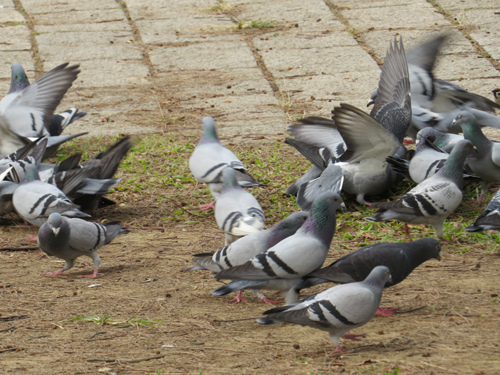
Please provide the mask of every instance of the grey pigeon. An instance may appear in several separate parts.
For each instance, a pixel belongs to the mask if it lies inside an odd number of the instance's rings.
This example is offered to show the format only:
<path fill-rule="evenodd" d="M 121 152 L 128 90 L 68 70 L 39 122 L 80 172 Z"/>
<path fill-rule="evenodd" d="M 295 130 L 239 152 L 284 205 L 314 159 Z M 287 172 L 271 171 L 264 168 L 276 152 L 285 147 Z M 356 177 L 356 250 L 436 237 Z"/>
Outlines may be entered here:
<path fill-rule="evenodd" d="M 38 79 L 31 85 L 24 80 L 25 74 L 20 64 L 14 64 L 12 68 L 12 80 L 9 92 L 0 102 L 0 155 L 8 155 L 24 145 L 23 137 L 40 137 L 46 134 L 45 126 L 49 124 L 56 108 L 67 91 L 71 86 L 80 71 L 78 65 L 68 67 L 69 63 L 64 63 L 48 72 Z M 22 70 L 22 74 L 18 74 L 18 69 Z"/>
<path fill-rule="evenodd" d="M 339 340 L 341 336 L 352 339 L 364 335 L 344 335 L 349 331 L 368 323 L 374 316 L 381 301 L 384 286 L 391 278 L 389 269 L 384 266 L 376 266 L 363 281 L 335 286 L 312 297 L 295 304 L 275 308 L 264 312 L 265 317 L 257 320 L 260 324 L 272 324 L 282 322 L 293 323 L 320 329 L 329 332 L 330 339 L 336 347 L 335 352 L 346 352 L 339 346 Z"/>
<path fill-rule="evenodd" d="M 235 170 L 237 180 L 240 185 L 246 187 L 250 186 L 263 185 L 254 179 L 248 172 L 246 168 L 233 152 L 223 146 L 220 142 L 218 138 L 214 119 L 210 117 L 204 117 L 202 120 L 203 134 L 198 144 L 189 160 L 189 167 L 195 178 L 199 181 L 207 184 L 215 200 L 216 200 L 222 188 L 222 172 L 224 168 L 229 167 Z M 212 207 L 212 204 L 202 207 L 205 209 Z"/>
<path fill-rule="evenodd" d="M 205 254 L 198 254 L 194 256 L 193 261 L 198 265 L 187 270 L 205 269 L 214 272 L 219 272 L 226 269 L 243 264 L 255 256 L 266 251 L 284 239 L 294 234 L 302 225 L 309 215 L 306 212 L 300 211 L 292 214 L 272 227 L 268 229 L 256 232 L 243 237 L 213 253 Z M 236 297 L 230 302 L 242 302 L 241 295 L 241 290 Z M 264 302 L 270 302 L 267 298 L 263 297 Z"/>
<path fill-rule="evenodd" d="M 474 223 L 464 228 L 468 231 L 473 232 L 480 232 L 484 230 L 495 230 L 500 231 L 500 190 L 498 190 L 494 197 L 490 201 L 487 206 L 475 221 Z"/>
<path fill-rule="evenodd" d="M 433 70 L 437 56 L 442 45 L 447 39 L 447 35 L 440 35 L 430 39 L 413 48 L 407 52 L 407 58 L 411 85 L 412 115 L 412 125 L 408 130 L 408 135 L 415 139 L 416 132 L 427 126 L 436 127 L 442 131 L 452 131 L 450 128 L 451 122 L 456 115 L 455 111 L 466 105 L 471 112 L 476 108 L 494 113 L 495 108 L 500 108 L 498 104 L 486 98 L 468 91 L 450 82 L 434 77 Z M 498 123 L 492 115 L 483 117 L 486 122 Z M 368 105 L 373 103 L 378 94 L 376 89 L 371 96 Z"/>
<path fill-rule="evenodd" d="M 384 192 L 396 182 L 397 175 L 386 161 L 386 157 L 405 152 L 402 142 L 411 119 L 411 102 L 409 93 L 410 89 L 407 64 L 401 38 L 399 43 L 395 40 L 390 46 L 382 68 L 379 84 L 379 94 L 375 99 L 375 105 L 370 115 L 350 105 L 343 103 L 332 111 L 333 115 L 332 120 L 318 119 L 302 121 L 316 129 L 322 126 L 326 132 L 320 132 L 316 130 L 305 137 L 297 131 L 302 128 L 297 126 L 288 131 L 297 138 L 300 134 L 299 140 L 317 147 L 323 147 L 329 150 L 332 157 L 340 161 L 336 163 L 341 169 L 344 180 L 342 191 L 354 195 L 359 203 L 366 203 L 364 195 L 378 195 Z M 334 127 L 344 141 L 341 145 L 337 140 L 338 136 L 331 131 Z M 332 143 L 322 142 L 322 138 L 328 141 L 326 130 L 331 132 Z"/>
<path fill-rule="evenodd" d="M 79 206 L 75 204 L 59 189 L 55 186 L 38 180 L 38 175 L 34 166 L 30 164 L 27 169 L 27 179 L 19 184 L 12 196 L 12 202 L 15 209 L 21 218 L 34 225 L 39 227 L 45 222 L 51 213 L 57 212 L 65 216 L 72 217 L 89 217 L 91 216 L 79 210 Z"/>
<path fill-rule="evenodd" d="M 417 267 L 431 258 L 441 260 L 441 246 L 439 240 L 432 238 L 423 238 L 418 240 L 404 243 L 381 243 L 365 246 L 347 255 L 342 257 L 329 265 L 306 276 L 301 284 L 297 286 L 297 290 L 307 288 L 327 282 L 344 283 L 359 282 L 366 278 L 374 267 L 382 265 L 388 267 L 392 277 L 391 281 L 386 283 L 385 287 L 389 287 L 397 284 L 401 282 Z M 394 309 L 379 309 L 378 313 L 382 315 L 391 315 Z"/>
<path fill-rule="evenodd" d="M 279 290 L 286 292 L 284 300 L 288 303 L 296 302 L 298 295 L 295 290 L 295 286 L 303 276 L 321 267 L 327 255 L 335 231 L 336 219 L 336 213 L 342 202 L 340 195 L 327 192 L 320 195 L 315 201 L 307 219 L 300 229 L 294 234 L 284 239 L 265 252 L 257 255 L 242 265 L 223 270 L 216 275 L 216 279 L 230 279 L 234 281 L 211 292 L 215 295 L 221 295 L 247 288 Z"/>
<path fill-rule="evenodd" d="M 61 269 L 57 271 L 45 273 L 41 275 L 62 275 L 66 271 L 72 268 L 77 257 L 85 255 L 93 259 L 94 266 L 94 273 L 90 275 L 79 276 L 85 278 L 93 278 L 103 274 L 98 272 L 101 259 L 97 253 L 97 249 L 111 242 L 117 235 L 130 232 L 116 222 L 103 224 L 91 222 L 76 218 L 67 218 L 57 213 L 52 213 L 44 224 L 40 227 L 38 235 L 38 244 L 43 251 L 50 256 L 54 256 L 59 258 L 65 260 L 65 266 Z"/>
<path fill-rule="evenodd" d="M 457 116 L 455 120 L 455 124 L 461 127 L 463 132 L 464 138 L 470 140 L 477 150 L 477 152 L 469 156 L 467 160 L 467 164 L 473 174 L 481 178 L 481 198 L 485 196 L 490 182 L 500 182 L 500 143 L 489 140 L 483 133 L 475 117 L 470 112 L 462 111 Z"/>
<path fill-rule="evenodd" d="M 442 168 L 435 174 L 422 182 L 401 197 L 394 201 L 384 202 L 372 203 L 371 207 L 379 209 L 379 211 L 366 219 L 373 222 L 392 220 L 399 220 L 405 222 L 405 233 L 410 238 L 407 223 L 416 224 L 428 224 L 432 225 L 440 239 L 444 240 L 443 235 L 443 224 L 446 219 L 458 206 L 462 202 L 463 168 L 467 155 L 473 151 L 473 146 L 471 142 L 467 140 L 461 140 L 454 148 Z"/>
<path fill-rule="evenodd" d="M 237 172 L 232 168 L 226 167 L 222 172 L 222 189 L 216 199 L 215 214 L 216 221 L 220 229 L 224 231 L 227 245 L 233 242 L 240 237 L 254 233 L 263 229 L 265 224 L 265 217 L 262 208 L 254 196 L 241 187 L 236 179 Z"/>

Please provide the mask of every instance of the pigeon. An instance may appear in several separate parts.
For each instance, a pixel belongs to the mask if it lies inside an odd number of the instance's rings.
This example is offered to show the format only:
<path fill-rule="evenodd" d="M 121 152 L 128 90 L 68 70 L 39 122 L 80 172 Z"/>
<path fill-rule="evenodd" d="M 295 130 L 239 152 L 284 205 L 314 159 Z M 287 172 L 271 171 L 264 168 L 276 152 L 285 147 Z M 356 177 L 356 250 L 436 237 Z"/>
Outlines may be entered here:
<path fill-rule="evenodd" d="M 240 238 L 231 244 L 220 249 L 214 253 L 208 253 L 198 254 L 194 256 L 193 261 L 198 265 L 186 270 L 195 270 L 200 269 L 209 270 L 213 272 L 219 272 L 226 269 L 243 264 L 255 256 L 264 252 L 286 238 L 294 234 L 302 225 L 308 217 L 308 212 L 300 211 L 292 214 L 269 229 L 259 231 Z"/>
<path fill-rule="evenodd" d="M 454 123 L 462 128 L 464 138 L 470 140 L 478 151 L 467 158 L 467 164 L 473 174 L 481 178 L 481 191 L 480 200 L 484 197 L 488 190 L 488 186 L 490 182 L 500 182 L 500 143 L 490 141 L 483 133 L 474 116 L 470 112 L 462 111 L 457 116 Z"/>
<path fill-rule="evenodd" d="M 376 266 L 363 281 L 339 285 L 333 287 L 298 303 L 270 309 L 264 312 L 265 317 L 257 320 L 260 324 L 271 324 L 285 322 L 303 325 L 328 331 L 332 342 L 336 347 L 335 352 L 346 353 L 338 343 L 341 336 L 352 339 L 363 335 L 345 335 L 348 331 L 364 325 L 370 321 L 374 316 L 381 301 L 384 285 L 391 281 L 391 275 L 389 269 L 385 266 Z"/>
<path fill-rule="evenodd" d="M 437 130 L 430 128 L 424 128 L 417 134 L 417 143 L 414 154 L 409 162 L 408 171 L 411 178 L 417 184 L 430 177 L 443 167 L 450 154 L 442 151 L 434 143 L 436 138 Z"/>
<path fill-rule="evenodd" d="M 441 260 L 441 244 L 437 239 L 431 238 L 423 238 L 415 241 L 404 243 L 381 243 L 365 246 L 347 255 L 342 257 L 331 264 L 319 270 L 314 271 L 305 277 L 302 283 L 297 286 L 297 292 L 304 288 L 307 288 L 327 282 L 344 283 L 360 282 L 367 277 L 374 267 L 381 265 L 388 267 L 392 277 L 391 281 L 387 282 L 385 288 L 401 283 L 416 267 L 432 258 Z M 379 308 L 378 313 L 382 315 L 391 315 L 395 309 L 383 309 Z"/>
<path fill-rule="evenodd" d="M 499 189 L 487 206 L 474 223 L 464 228 L 468 231 L 473 232 L 480 232 L 484 230 L 496 230 L 500 231 L 500 191 Z"/>
<path fill-rule="evenodd" d="M 242 265 L 223 270 L 216 275 L 216 279 L 228 279 L 236 280 L 213 291 L 213 295 L 223 295 L 236 291 L 249 288 L 279 290 L 286 292 L 285 297 L 286 304 L 296 302 L 298 295 L 295 290 L 295 286 L 302 277 L 321 267 L 327 255 L 335 231 L 336 219 L 336 213 L 342 202 L 339 195 L 330 192 L 326 192 L 317 197 L 306 221 L 296 233 L 284 239 L 263 253 L 257 255 Z"/>
<path fill-rule="evenodd" d="M 28 164 L 26 174 L 26 179 L 19 184 L 12 196 L 12 202 L 15 210 L 21 218 L 33 225 L 40 227 L 47 219 L 51 213 L 57 212 L 64 216 L 73 217 L 90 217 L 90 215 L 79 210 L 79 206 L 75 204 L 59 189 L 55 186 L 39 180 L 36 167 Z"/>
<path fill-rule="evenodd" d="M 300 211 L 292 214 L 285 219 L 279 222 L 271 228 L 254 233 L 240 238 L 231 244 L 222 248 L 214 253 L 204 254 L 197 254 L 192 260 L 198 265 L 185 271 L 204 269 L 216 272 L 243 264 L 255 256 L 264 252 L 286 238 L 294 234 L 302 225 L 308 217 L 308 212 Z M 241 302 L 245 301 L 241 297 L 242 291 L 240 290 L 237 296 L 230 302 Z M 268 303 L 272 302 L 260 293 L 255 293 L 259 295 L 264 302 Z"/>
<path fill-rule="evenodd" d="M 308 182 L 321 176 L 321 174 L 324 169 L 320 168 L 315 165 L 312 165 L 306 172 L 303 176 L 298 179 L 291 185 L 286 189 L 285 194 L 288 195 L 293 196 L 297 196 L 299 190 L 301 185 Z"/>
<path fill-rule="evenodd" d="M 20 64 L 13 64 L 11 86 L 8 94 L 0 102 L 0 157 L 13 152 L 24 145 L 26 137 L 39 137 L 46 134 L 45 127 L 50 123 L 55 109 L 80 72 L 79 65 L 68 66 L 70 63 L 64 63 L 51 70 L 30 85 Z"/>
<path fill-rule="evenodd" d="M 296 139 L 316 147 L 322 147 L 328 149 L 331 155 L 330 164 L 334 158 L 336 165 L 340 167 L 343 177 L 343 183 L 342 191 L 356 196 L 356 200 L 362 204 L 366 204 L 365 195 L 377 195 L 383 193 L 396 182 L 398 177 L 386 160 L 387 155 L 402 155 L 406 151 L 402 143 L 411 119 L 411 101 L 409 93 L 410 89 L 407 63 L 402 42 L 395 39 L 391 44 L 382 68 L 378 92 L 374 107 L 369 115 L 354 107 L 344 103 L 334 108 L 332 120 L 317 118 L 312 118 L 301 121 L 305 126 L 296 125 L 288 130 Z M 330 177 L 325 179 L 335 183 L 342 178 L 337 175 L 334 180 Z M 314 131 L 306 133 L 301 128 L 307 129 L 310 125 Z M 316 166 L 321 167 L 312 159 L 303 152 Z M 337 132 L 344 141 L 339 143 Z"/>
<path fill-rule="evenodd" d="M 227 245 L 233 242 L 238 238 L 259 231 L 263 229 L 265 224 L 265 217 L 262 208 L 254 196 L 245 190 L 238 184 L 237 177 L 237 173 L 232 167 L 225 167 L 222 172 L 222 189 L 216 198 L 215 215 L 216 221 L 220 229 L 224 231 Z"/>
<path fill-rule="evenodd" d="M 472 93 L 450 82 L 434 77 L 432 72 L 441 46 L 447 40 L 447 35 L 439 35 L 408 51 L 407 58 L 411 88 L 412 112 L 412 125 L 407 129 L 407 134 L 414 139 L 417 132 L 423 128 L 429 126 L 433 127 L 438 126 L 438 130 L 450 131 L 451 122 L 456 115 L 456 111 L 465 106 L 470 110 L 477 108 L 489 112 L 494 112 L 496 108 L 500 108 L 499 104 L 479 95 Z M 376 89 L 371 95 L 367 106 L 373 104 L 378 93 Z M 498 122 L 491 114 L 485 121 Z"/>
<path fill-rule="evenodd" d="M 245 187 L 263 185 L 252 177 L 248 172 L 246 168 L 233 152 L 222 146 L 218 138 L 214 119 L 210 117 L 204 117 L 202 120 L 203 134 L 198 144 L 189 160 L 189 167 L 195 178 L 199 181 L 207 184 L 215 201 L 222 190 L 222 172 L 226 167 L 230 167 L 235 170 L 237 180 L 239 185 Z M 202 206 L 202 209 L 213 208 L 213 201 L 210 205 Z"/>
<path fill-rule="evenodd" d="M 76 218 L 67 218 L 56 212 L 50 214 L 48 219 L 40 228 L 38 234 L 38 245 L 47 255 L 56 257 L 65 260 L 65 266 L 61 269 L 57 271 L 44 273 L 41 275 L 62 275 L 66 271 L 72 268 L 77 257 L 85 255 L 93 259 L 94 266 L 94 274 L 79 276 L 85 278 L 94 278 L 103 274 L 98 272 L 101 259 L 97 253 L 97 249 L 111 242 L 118 234 L 124 234 L 130 232 L 116 222 L 102 224 L 91 222 Z"/>
<path fill-rule="evenodd" d="M 416 224 L 428 224 L 432 225 L 439 238 L 446 241 L 443 236 L 443 224 L 446 219 L 458 206 L 462 202 L 463 168 L 466 157 L 474 150 L 471 142 L 467 140 L 461 140 L 454 148 L 442 168 L 435 174 L 422 182 L 398 199 L 394 201 L 373 203 L 371 207 L 379 209 L 377 213 L 364 219 L 375 222 L 395 219 L 405 222 L 405 234 L 410 238 L 407 223 Z"/>

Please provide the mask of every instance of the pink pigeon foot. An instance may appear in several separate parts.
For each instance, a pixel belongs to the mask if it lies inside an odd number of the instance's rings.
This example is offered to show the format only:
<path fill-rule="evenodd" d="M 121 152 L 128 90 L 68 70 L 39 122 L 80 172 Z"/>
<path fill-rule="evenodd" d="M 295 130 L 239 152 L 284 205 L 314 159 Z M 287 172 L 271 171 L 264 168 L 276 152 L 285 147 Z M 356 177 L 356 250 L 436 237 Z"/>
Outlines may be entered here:
<path fill-rule="evenodd" d="M 355 341 L 360 341 L 360 338 L 363 338 L 367 335 L 363 334 L 346 334 L 342 336 L 343 338 Z"/>
<path fill-rule="evenodd" d="M 373 204 L 372 203 L 367 201 L 365 201 L 364 204 L 369 207 Z"/>
<path fill-rule="evenodd" d="M 83 278 L 94 278 L 98 276 L 102 276 L 105 274 L 101 273 L 98 273 L 98 268 L 94 268 L 94 270 L 93 274 L 89 275 L 82 275 L 78 277 Z"/>
<path fill-rule="evenodd" d="M 200 208 L 203 212 L 204 211 L 210 209 L 214 209 L 215 207 L 215 201 L 212 201 L 212 202 L 206 205 L 201 205 Z"/>
<path fill-rule="evenodd" d="M 399 308 L 388 308 L 386 309 L 378 307 L 376 313 L 376 315 L 386 316 L 390 316 L 394 314 L 394 310 L 395 311 Z"/>
<path fill-rule="evenodd" d="M 403 141 L 403 145 L 410 145 L 415 144 L 415 141 L 412 139 L 404 139 Z"/>
<path fill-rule="evenodd" d="M 240 290 L 235 298 L 233 298 L 230 302 L 230 303 L 234 303 L 247 302 L 247 300 L 241 298 L 242 294 L 242 291 Z"/>
<path fill-rule="evenodd" d="M 38 241 L 38 236 L 33 236 L 35 237 L 29 237 L 24 240 L 27 241 L 31 241 L 29 242 Z"/>
<path fill-rule="evenodd" d="M 65 275 L 64 272 L 65 270 L 63 269 L 59 269 L 61 270 L 50 272 L 42 273 L 41 275 L 47 276 L 50 275 Z"/>
<path fill-rule="evenodd" d="M 271 300 L 266 297 L 263 298 L 259 300 L 259 302 L 263 302 L 267 304 L 278 304 L 282 302 L 278 300 Z"/>
<path fill-rule="evenodd" d="M 341 348 L 340 345 L 337 345 L 336 349 L 334 351 L 330 351 L 329 354 L 338 353 L 351 353 L 351 351 L 346 351 Z"/>

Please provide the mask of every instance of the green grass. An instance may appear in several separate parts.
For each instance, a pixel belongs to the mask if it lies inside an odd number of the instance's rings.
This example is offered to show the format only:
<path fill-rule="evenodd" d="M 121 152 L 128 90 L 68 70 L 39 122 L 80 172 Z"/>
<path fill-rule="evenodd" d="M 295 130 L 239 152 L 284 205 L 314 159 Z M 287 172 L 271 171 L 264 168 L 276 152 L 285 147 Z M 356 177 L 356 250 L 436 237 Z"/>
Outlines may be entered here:
<path fill-rule="evenodd" d="M 93 315 L 76 315 L 72 316 L 69 320 L 83 322 L 92 322 L 99 325 L 110 325 L 114 326 L 123 325 L 130 325 L 136 328 L 143 326 L 152 327 L 156 324 L 154 323 L 162 320 L 158 319 L 151 320 L 144 318 L 136 318 L 135 315 L 130 318 L 126 320 L 121 321 L 113 320 L 112 315 L 102 314 L 104 315 L 95 314 Z"/>
<path fill-rule="evenodd" d="M 204 8 L 204 12 L 217 14 L 221 14 L 227 12 L 232 9 L 232 5 L 227 1 L 223 0 L 216 0 L 215 4 L 212 6 L 205 9 Z"/>
<path fill-rule="evenodd" d="M 200 211 L 199 206 L 212 200 L 208 188 L 194 179 L 188 167 L 188 160 L 198 141 L 198 136 L 166 133 L 134 138 L 133 147 L 116 174 L 121 180 L 109 198 L 130 207 L 131 215 L 150 217 L 152 225 L 157 226 L 169 222 L 182 223 L 191 225 L 205 221 L 213 222 L 213 211 Z M 247 144 L 229 144 L 223 140 L 223 144 L 232 149 L 243 162 L 254 177 L 267 185 L 248 189 L 257 198 L 264 210 L 268 227 L 299 209 L 296 203 L 296 198 L 284 195 L 285 189 L 307 170 L 310 164 L 289 146 L 280 141 L 253 144 L 259 146 L 249 148 Z M 403 232 L 404 224 L 398 221 L 374 223 L 368 222 L 364 218 L 373 214 L 375 210 L 355 202 L 354 198 L 344 196 L 348 209 L 348 213 L 339 213 L 337 217 L 337 233 L 334 240 L 341 245 L 355 243 L 359 246 L 382 242 L 396 242 L 407 241 Z M 469 233 L 464 229 L 475 220 L 488 202 L 477 204 L 461 204 L 445 223 L 444 228 L 445 238 L 457 246 L 446 246 L 454 253 L 465 254 L 480 245 L 488 243 L 486 252 L 497 252 L 500 239 L 497 232 Z M 82 137 L 68 142 L 57 154 L 55 161 L 59 161 L 76 152 L 82 152 L 82 162 L 93 157 L 114 143 L 115 139 L 91 139 Z M 372 202 L 394 199 L 402 195 L 415 184 L 403 181 L 382 197 L 369 197 Z M 429 225 L 410 226 L 410 232 L 413 239 L 424 237 L 435 237 L 435 232 Z M 464 186 L 464 202 L 477 199 L 479 193 L 478 182 L 472 182 Z M 135 206 L 143 206 L 143 211 L 136 215 Z"/>

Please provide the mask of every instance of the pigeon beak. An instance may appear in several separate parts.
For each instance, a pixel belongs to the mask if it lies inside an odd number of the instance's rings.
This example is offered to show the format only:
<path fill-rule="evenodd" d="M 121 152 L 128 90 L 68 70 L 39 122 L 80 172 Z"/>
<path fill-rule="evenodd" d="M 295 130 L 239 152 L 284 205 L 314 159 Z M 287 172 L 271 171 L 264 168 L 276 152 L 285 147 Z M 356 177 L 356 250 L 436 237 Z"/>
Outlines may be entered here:
<path fill-rule="evenodd" d="M 441 261 L 442 259 L 442 251 L 440 251 L 437 257 L 437 260 Z"/>
<path fill-rule="evenodd" d="M 344 213 L 348 212 L 347 211 L 347 208 L 344 202 L 343 201 L 340 205 L 340 210 Z"/>
<path fill-rule="evenodd" d="M 56 227 L 52 228 L 52 232 L 55 233 L 53 234 L 57 236 L 60 230 L 60 227 L 54 228 Z"/>

